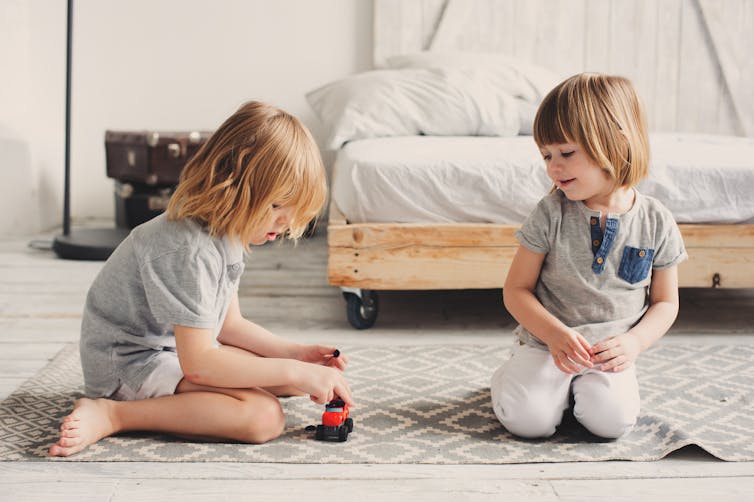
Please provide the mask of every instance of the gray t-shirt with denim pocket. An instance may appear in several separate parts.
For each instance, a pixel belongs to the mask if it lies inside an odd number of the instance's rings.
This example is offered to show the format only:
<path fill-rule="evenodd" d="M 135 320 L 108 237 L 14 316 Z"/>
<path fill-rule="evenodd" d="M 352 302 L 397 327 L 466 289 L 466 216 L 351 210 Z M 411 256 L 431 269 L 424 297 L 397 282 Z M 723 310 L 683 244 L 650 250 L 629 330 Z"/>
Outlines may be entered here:
<path fill-rule="evenodd" d="M 218 335 L 230 302 L 238 290 L 239 279 L 244 269 L 242 246 L 225 238 L 213 238 L 197 223 L 188 219 L 171 221 L 163 214 L 134 229 L 109 258 L 89 289 L 82 321 L 80 351 L 87 396 L 109 396 L 124 383 L 135 390 L 140 388 L 144 380 L 154 369 L 157 355 L 162 351 L 175 351 L 174 325 L 211 329 Z"/>
<path fill-rule="evenodd" d="M 669 268 L 683 261 L 687 256 L 681 235 L 672 215 L 658 200 L 641 194 L 635 190 L 635 201 L 631 209 L 623 214 L 607 214 L 604 233 L 600 225 L 601 212 L 589 209 L 582 201 L 569 201 L 561 191 L 554 192 L 543 198 L 515 235 L 520 243 L 529 250 L 546 255 L 534 293 L 545 308 L 565 324 L 581 333 L 591 344 L 608 337 L 624 333 L 639 322 L 649 306 L 649 289 L 653 269 Z M 544 347 L 543 343 L 520 325 L 515 331 L 522 342 L 533 346 Z"/>

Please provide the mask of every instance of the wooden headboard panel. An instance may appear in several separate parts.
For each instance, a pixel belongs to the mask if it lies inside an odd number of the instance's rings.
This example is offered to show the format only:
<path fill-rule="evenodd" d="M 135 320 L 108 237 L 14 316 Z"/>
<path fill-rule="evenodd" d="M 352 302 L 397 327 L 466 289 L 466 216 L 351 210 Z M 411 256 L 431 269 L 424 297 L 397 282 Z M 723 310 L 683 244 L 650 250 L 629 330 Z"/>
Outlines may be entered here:
<path fill-rule="evenodd" d="M 754 136 L 754 0 L 375 0 L 374 65 L 380 68 L 388 56 L 425 50 L 458 50 L 503 53 L 550 68 L 565 77 L 584 70 L 624 75 L 634 82 L 646 106 L 650 128 L 655 131 L 681 131 Z"/>

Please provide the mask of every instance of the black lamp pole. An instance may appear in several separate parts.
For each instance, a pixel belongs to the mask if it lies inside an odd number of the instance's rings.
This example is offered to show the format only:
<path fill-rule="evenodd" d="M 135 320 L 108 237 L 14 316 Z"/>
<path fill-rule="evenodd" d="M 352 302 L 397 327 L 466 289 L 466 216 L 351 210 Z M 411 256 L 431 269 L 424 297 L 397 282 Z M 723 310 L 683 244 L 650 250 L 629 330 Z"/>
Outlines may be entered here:
<path fill-rule="evenodd" d="M 73 0 L 68 0 L 67 5 L 67 33 L 66 54 L 66 85 L 65 108 L 65 139 L 64 174 L 64 196 L 63 219 L 63 235 L 68 236 L 70 233 L 70 137 L 71 115 L 71 91 L 72 57 L 72 34 L 73 12 Z"/>
<path fill-rule="evenodd" d="M 89 260 L 106 260 L 113 251 L 128 234 L 130 230 L 118 228 L 95 228 L 83 229 L 72 232 L 70 226 L 70 145 L 71 111 L 72 40 L 73 22 L 73 0 L 68 0 L 67 5 L 66 83 L 65 126 L 64 192 L 63 211 L 63 233 L 53 240 L 52 248 L 58 257 L 66 259 Z"/>

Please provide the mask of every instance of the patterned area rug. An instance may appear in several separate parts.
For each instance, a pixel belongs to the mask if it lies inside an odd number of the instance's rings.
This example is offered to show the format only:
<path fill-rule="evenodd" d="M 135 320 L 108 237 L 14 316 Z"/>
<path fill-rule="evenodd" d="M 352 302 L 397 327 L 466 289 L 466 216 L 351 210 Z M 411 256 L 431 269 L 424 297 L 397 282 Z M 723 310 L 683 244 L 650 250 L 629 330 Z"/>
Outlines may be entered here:
<path fill-rule="evenodd" d="M 508 354 L 507 348 L 484 346 L 414 346 L 355 348 L 347 351 L 350 361 L 348 375 L 359 406 L 353 409 L 354 431 L 346 443 L 317 442 L 304 427 L 317 423 L 324 408 L 301 396 L 282 400 L 288 419 L 284 436 L 263 446 L 231 443 L 197 443 L 151 434 L 129 434 L 105 439 L 66 461 L 94 461 L 358 463 L 484 464 L 621 460 L 656 460 L 686 445 L 695 444 L 722 460 L 737 461 L 754 460 L 754 346 L 679 346 L 667 344 L 647 352 L 638 360 L 643 409 L 638 425 L 630 435 L 614 442 L 595 438 L 574 421 L 567 419 L 551 440 L 519 440 L 507 433 L 496 419 L 490 407 L 489 380 L 492 372 Z M 43 370 L 0 404 L 0 460 L 44 460 L 48 446 L 55 440 L 61 418 L 69 411 L 75 398 L 81 395 L 82 379 L 76 346 L 68 346 Z"/>

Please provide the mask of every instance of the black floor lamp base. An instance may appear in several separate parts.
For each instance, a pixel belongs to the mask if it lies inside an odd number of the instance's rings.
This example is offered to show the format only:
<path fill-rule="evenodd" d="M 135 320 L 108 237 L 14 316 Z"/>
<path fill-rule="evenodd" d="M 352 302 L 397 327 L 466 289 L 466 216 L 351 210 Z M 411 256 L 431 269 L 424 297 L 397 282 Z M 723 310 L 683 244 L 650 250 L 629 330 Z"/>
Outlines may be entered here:
<path fill-rule="evenodd" d="M 55 237 L 52 244 L 52 249 L 59 258 L 78 260 L 106 260 L 121 242 L 129 234 L 130 230 L 119 228 L 98 228 L 74 230 L 70 230 L 70 140 L 71 118 L 71 84 L 72 52 L 73 0 L 68 0 L 67 5 L 66 81 L 65 118 L 64 192 L 63 205 L 63 234 Z"/>
<path fill-rule="evenodd" d="M 72 230 L 69 234 L 57 235 L 53 241 L 52 248 L 59 258 L 78 260 L 94 260 L 102 261 L 107 259 L 118 245 L 126 238 L 131 230 L 119 228 L 95 228 L 89 229 Z"/>

